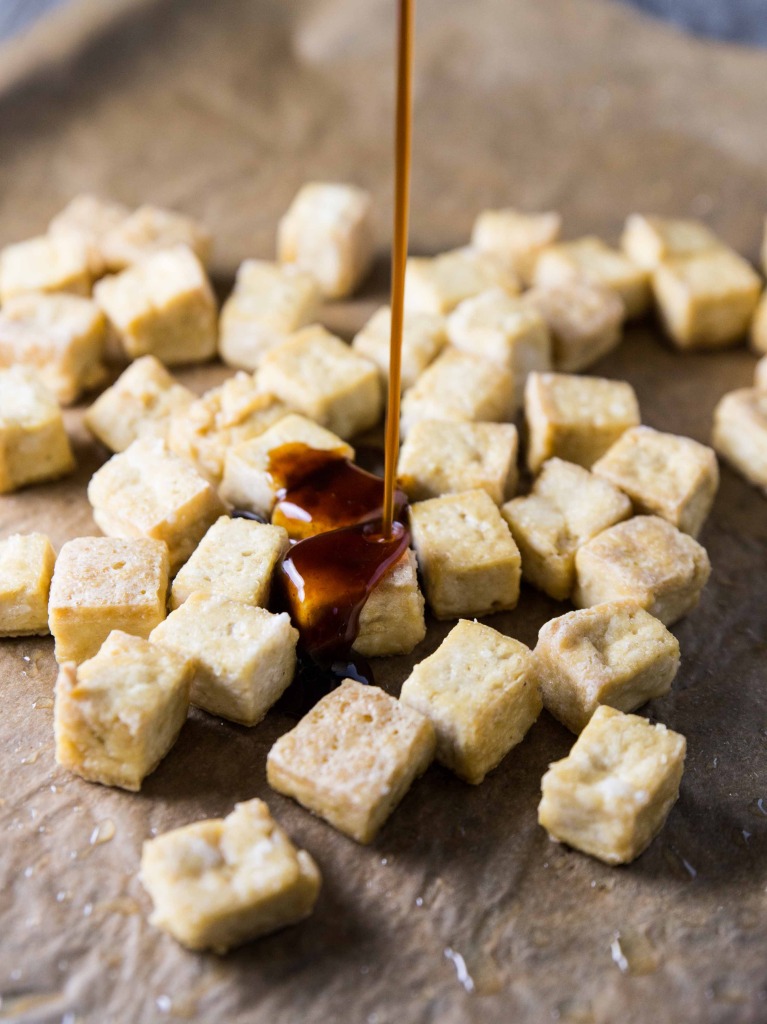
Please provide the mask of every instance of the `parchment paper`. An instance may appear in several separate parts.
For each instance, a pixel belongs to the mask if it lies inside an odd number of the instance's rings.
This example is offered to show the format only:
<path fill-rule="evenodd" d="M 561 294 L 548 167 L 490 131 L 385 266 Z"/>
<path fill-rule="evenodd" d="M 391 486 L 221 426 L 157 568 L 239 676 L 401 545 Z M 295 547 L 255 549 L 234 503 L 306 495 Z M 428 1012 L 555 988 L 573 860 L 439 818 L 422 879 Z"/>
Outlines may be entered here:
<path fill-rule="evenodd" d="M 631 868 L 612 869 L 549 841 L 535 822 L 540 780 L 548 762 L 565 755 L 573 738 L 546 715 L 481 788 L 471 788 L 436 767 L 417 783 L 371 849 L 358 846 L 267 788 L 263 769 L 270 743 L 291 724 L 274 714 L 252 731 L 194 712 L 170 755 L 137 796 L 86 784 L 55 767 L 52 746 L 53 644 L 40 639 L 0 642 L 0 914 L 0 1020 L 47 1023 L 129 1024 L 178 1019 L 233 1024 L 544 1022 L 762 1022 L 767 1020 L 766 695 L 767 502 L 727 469 L 703 539 L 715 571 L 699 609 L 677 627 L 684 661 L 672 694 L 646 711 L 687 736 L 690 750 L 680 798 L 662 835 Z M 131 203 L 154 201 L 201 216 L 217 235 L 216 280 L 224 293 L 241 258 L 272 255 L 276 220 L 301 182 L 312 177 L 355 181 L 375 192 L 382 259 L 360 298 L 327 309 L 325 321 L 348 337 L 386 295 L 394 4 L 383 0 L 91 2 L 76 3 L 0 56 L 0 244 L 35 234 L 74 193 L 89 189 Z M 767 53 L 688 39 L 617 4 L 588 0 L 423 0 L 419 3 L 412 250 L 430 252 L 465 242 L 478 209 L 507 203 L 562 210 L 569 236 L 592 230 L 614 240 L 631 210 L 704 216 L 729 242 L 756 259 L 767 201 Z M 229 811 L 236 800 L 258 795 L 318 861 L 326 882 L 313 919 L 223 958 L 188 954 L 145 922 L 150 905 L 136 878 L 141 842 L 153 832 Z M 650 325 L 633 329 L 618 352 L 593 369 L 634 383 L 647 424 L 708 440 L 712 408 L 722 392 L 750 381 L 754 359 L 743 350 L 712 356 L 678 357 Z M 88 439 L 77 408 L 67 413 L 80 467 L 75 478 L 0 499 L 0 536 L 18 529 L 47 531 L 56 543 L 95 532 L 84 487 L 106 454 Z M 526 589 L 517 611 L 488 621 L 531 645 L 542 622 L 565 609 Z M 379 662 L 379 680 L 395 694 L 411 664 L 433 650 L 449 627 L 434 625 L 413 658 Z M 199 392 L 225 376 L 216 366 L 183 374 Z"/>

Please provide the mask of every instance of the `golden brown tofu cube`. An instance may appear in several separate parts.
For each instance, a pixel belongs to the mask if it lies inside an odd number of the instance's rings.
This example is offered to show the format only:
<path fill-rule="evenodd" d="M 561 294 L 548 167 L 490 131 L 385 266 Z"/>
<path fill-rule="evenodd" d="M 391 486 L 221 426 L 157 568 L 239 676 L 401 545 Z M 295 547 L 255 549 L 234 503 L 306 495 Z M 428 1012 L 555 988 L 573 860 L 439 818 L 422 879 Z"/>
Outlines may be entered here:
<path fill-rule="evenodd" d="M 413 386 L 420 375 L 435 359 L 447 344 L 446 325 L 444 317 L 434 314 L 405 312 L 403 320 L 401 358 L 401 387 L 403 391 Z M 353 339 L 352 348 L 378 366 L 383 390 L 388 391 L 390 348 L 391 318 L 391 307 L 385 306 L 378 309 Z"/>
<path fill-rule="evenodd" d="M 100 246 L 104 261 L 109 271 L 118 272 L 145 260 L 157 253 L 179 246 L 187 247 L 204 265 L 209 261 L 212 245 L 211 235 L 204 226 L 186 215 L 145 204 L 118 221 L 101 237 Z"/>
<path fill-rule="evenodd" d="M 633 214 L 627 218 L 621 241 L 621 248 L 635 264 L 649 271 L 653 270 L 667 259 L 686 256 L 721 247 L 721 241 L 707 226 L 698 220 L 671 218 Z"/>
<path fill-rule="evenodd" d="M 529 433 L 527 461 L 530 471 L 536 474 L 545 461 L 555 456 L 588 468 L 609 449 L 624 431 L 640 423 L 640 413 L 636 394 L 629 383 L 601 378 L 549 373 L 533 373 L 528 379 L 525 394 L 525 414 Z"/>
<path fill-rule="evenodd" d="M 373 589 L 362 608 L 359 619 L 357 636 L 353 645 L 354 650 L 365 657 L 378 657 L 408 654 L 424 639 L 426 632 L 424 609 L 425 603 L 418 584 L 416 556 L 408 549 Z"/>
<path fill-rule="evenodd" d="M 298 633 L 291 625 L 287 613 L 274 614 L 266 610 L 229 599 L 220 594 L 195 592 L 149 635 L 152 642 L 171 647 L 191 658 L 195 666 L 190 699 L 193 704 L 212 714 L 249 726 L 258 724 L 292 681 L 295 670 Z"/>
<path fill-rule="evenodd" d="M 621 299 L 608 289 L 574 280 L 557 286 L 530 289 L 523 297 L 522 301 L 541 315 L 550 334 L 553 365 L 559 371 L 571 373 L 585 369 L 617 347 L 620 342 L 624 311 Z"/>
<path fill-rule="evenodd" d="M 540 631 L 535 654 L 544 707 L 575 734 L 580 733 L 599 706 L 605 704 L 624 712 L 633 711 L 648 701 L 668 694 L 679 667 L 680 650 L 678 641 L 661 622 L 632 601 L 613 601 L 563 615 L 546 623 Z"/>
<path fill-rule="evenodd" d="M 556 242 L 561 232 L 562 218 L 557 212 L 526 213 L 510 208 L 494 210 L 487 210 L 480 213 L 474 224 L 471 239 L 472 246 L 480 251 L 494 253 L 505 259 L 526 285 L 531 284 L 537 259 L 542 250 Z"/>
<path fill-rule="evenodd" d="M 446 315 L 463 301 L 491 288 L 500 287 L 513 296 L 520 292 L 520 281 L 504 258 L 490 252 L 482 252 L 465 246 L 433 257 L 408 257 L 406 272 L 405 307 L 407 311 Z"/>
<path fill-rule="evenodd" d="M 678 795 L 686 751 L 686 738 L 660 724 L 653 725 L 639 716 L 626 714 L 602 705 L 596 711 L 567 757 L 551 765 L 542 782 L 542 798 L 539 808 L 539 821 L 552 837 L 609 864 L 628 863 L 640 855 L 660 831 Z"/>
<path fill-rule="evenodd" d="M 94 656 L 112 630 L 119 630 L 145 638 L 165 618 L 169 573 L 167 545 L 147 539 L 130 540 L 100 537 L 82 537 L 67 542 L 60 551 L 52 579 L 49 603 L 49 626 L 55 640 L 55 655 L 59 664 L 70 661 L 82 662 Z"/>
<path fill-rule="evenodd" d="M 52 219 L 48 227 L 48 234 L 54 237 L 68 237 L 74 239 L 87 248 L 90 270 L 95 281 L 108 270 L 103 249 L 103 243 L 105 235 L 124 221 L 130 214 L 129 208 L 119 203 L 103 200 L 90 194 L 82 194 L 72 199 L 63 210 Z"/>
<path fill-rule="evenodd" d="M 432 655 L 417 664 L 402 686 L 400 700 L 425 715 L 433 724 L 437 739 L 436 759 L 470 784 L 479 784 L 524 737 L 540 713 L 542 705 L 532 652 L 523 644 L 475 621 L 461 620 Z"/>
<path fill-rule="evenodd" d="M 519 551 L 497 507 L 485 491 L 475 490 L 416 503 L 409 509 L 412 541 L 423 578 L 428 603 L 436 618 L 447 619 L 463 616 L 480 616 L 514 608 L 518 602 L 521 570 Z"/>
<path fill-rule="evenodd" d="M 750 330 L 750 337 L 751 347 L 758 353 L 767 353 L 767 292 L 765 292 L 760 299 L 755 311 Z"/>
<path fill-rule="evenodd" d="M 11 492 L 27 485 L 59 478 L 75 470 L 75 461 L 65 428 L 60 407 L 52 394 L 32 369 L 24 366 L 15 366 L 0 370 L 0 494 Z"/>
<path fill-rule="evenodd" d="M 267 758 L 267 779 L 272 788 L 292 798 L 345 834 L 363 844 L 370 843 L 418 776 L 424 772 L 434 757 L 435 737 L 433 726 L 427 718 L 375 687 L 346 679 L 339 687 L 321 699 L 295 727 L 276 741 Z"/>
<path fill-rule="evenodd" d="M 710 575 L 711 566 L 705 549 L 691 537 L 658 516 L 638 516 L 609 528 L 578 549 L 576 556 L 577 585 L 573 597 L 574 606 L 584 608 L 610 601 L 624 599 L 634 600 L 666 625 L 671 625 L 694 608 Z"/>
<path fill-rule="evenodd" d="M 574 241 L 558 243 L 542 251 L 536 263 L 534 278 L 535 285 L 544 288 L 559 287 L 565 284 L 580 281 L 611 291 L 621 299 L 627 317 L 632 318 L 642 314 L 648 308 L 650 297 L 650 279 L 647 271 L 636 264 L 623 253 L 609 246 L 597 237 L 589 236 Z"/>
<path fill-rule="evenodd" d="M 67 237 L 45 235 L 7 246 L 0 253 L 0 301 L 4 304 L 15 296 L 35 292 L 68 292 L 85 297 L 90 294 L 92 281 L 87 248 L 80 240 Z"/>
<path fill-rule="evenodd" d="M 192 671 L 192 662 L 177 652 L 151 644 L 145 639 L 116 630 L 111 632 L 96 655 L 79 666 L 70 661 L 61 666 L 56 684 L 54 722 L 57 763 L 87 780 L 138 792 L 145 777 L 153 772 L 172 747 L 187 717 Z"/>
<path fill-rule="evenodd" d="M 512 424 L 457 422 L 434 420 L 419 420 L 412 427 L 401 449 L 398 464 L 398 481 L 412 502 L 475 489 L 485 490 L 497 505 L 515 493 L 518 478 L 517 467 L 518 435 L 516 427 Z"/>
<path fill-rule="evenodd" d="M 754 383 L 756 388 L 760 390 L 767 390 L 767 355 L 759 360 L 755 368 Z"/>
<path fill-rule="evenodd" d="M 14 534 L 0 541 L 0 637 L 48 634 L 48 598 L 55 560 L 55 553 L 48 537 L 40 533 Z"/>
<path fill-rule="evenodd" d="M 618 489 L 579 466 L 554 458 L 545 463 L 530 495 L 514 499 L 503 506 L 501 510 L 520 552 L 522 563 L 522 575 L 526 580 L 556 599 L 565 600 L 571 595 L 575 582 L 575 554 L 578 548 L 600 532 L 631 515 L 631 502 Z"/>
<path fill-rule="evenodd" d="M 175 573 L 189 557 L 207 530 L 226 509 L 215 490 L 191 465 L 167 450 L 163 442 L 157 439 L 144 439 L 133 442 L 124 452 L 114 455 L 92 478 L 88 487 L 88 498 L 91 504 L 95 521 L 105 534 L 114 537 L 145 537 L 166 543 L 169 553 L 171 572 Z"/>
<path fill-rule="evenodd" d="M 617 487 L 629 497 L 637 512 L 659 515 L 684 532 L 696 537 L 700 531 L 713 503 L 719 483 L 719 472 L 715 453 L 712 449 L 689 438 L 661 432 L 644 426 L 628 429 L 593 467 L 593 473 Z"/>
<path fill-rule="evenodd" d="M 767 391 L 756 389 L 741 389 L 724 395 L 715 409 L 712 443 L 718 454 L 749 482 L 767 493 Z"/>
<path fill-rule="evenodd" d="M 237 805 L 226 818 L 204 820 L 168 832 L 144 842 L 141 861 L 141 880 L 155 906 L 149 921 L 191 950 L 210 950 L 221 955 L 233 947 L 299 921 L 312 914 L 322 880 L 316 864 L 307 851 L 297 850 L 285 832 L 274 822 L 266 804 L 257 798 Z"/>

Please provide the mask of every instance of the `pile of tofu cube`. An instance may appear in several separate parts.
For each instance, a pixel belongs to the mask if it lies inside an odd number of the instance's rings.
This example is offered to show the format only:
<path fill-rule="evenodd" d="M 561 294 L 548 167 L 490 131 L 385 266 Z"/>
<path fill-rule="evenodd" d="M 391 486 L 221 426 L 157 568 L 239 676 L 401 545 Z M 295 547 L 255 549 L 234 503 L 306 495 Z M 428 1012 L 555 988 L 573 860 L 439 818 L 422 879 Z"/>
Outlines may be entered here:
<path fill-rule="evenodd" d="M 620 343 L 625 323 L 656 307 L 671 343 L 681 350 L 722 348 L 750 334 L 754 348 L 767 354 L 767 303 L 756 271 L 700 222 L 631 215 L 618 250 L 593 237 L 561 242 L 560 216 L 495 209 L 478 216 L 469 245 L 431 258 L 408 259 L 402 365 L 400 484 L 409 497 L 412 547 L 377 585 L 363 609 L 354 650 L 369 658 L 411 653 L 426 636 L 425 605 L 437 619 L 458 620 L 436 651 L 415 665 L 398 697 L 347 679 L 274 744 L 267 761 L 268 782 L 359 843 L 370 843 L 412 784 L 434 760 L 475 786 L 525 737 L 544 707 L 578 737 L 570 753 L 543 776 L 539 820 L 551 836 L 610 864 L 631 862 L 656 836 L 678 794 L 685 754 L 684 737 L 631 712 L 668 692 L 680 664 L 679 644 L 668 628 L 696 606 L 711 569 L 698 537 L 718 489 L 718 464 L 713 448 L 645 425 L 631 384 L 581 374 Z M 270 473 L 270 453 L 295 442 L 354 459 L 354 440 L 380 423 L 388 385 L 390 310 L 380 308 L 348 344 L 321 325 L 322 303 L 349 296 L 365 278 L 374 252 L 371 197 L 352 185 L 315 183 L 303 186 L 279 224 L 276 261 L 247 259 L 220 314 L 208 274 L 211 235 L 190 217 L 146 205 L 135 211 L 85 195 L 72 201 L 41 236 L 0 251 L 0 494 L 63 477 L 76 467 L 60 408 L 113 380 L 85 410 L 85 424 L 111 455 L 90 480 L 87 494 L 101 535 L 70 539 L 56 555 L 46 535 L 17 534 L 0 541 L 0 636 L 53 634 L 59 670 L 55 696 L 56 760 L 86 780 L 134 791 L 170 752 L 191 706 L 248 727 L 256 727 L 294 679 L 298 634 L 286 613 L 270 611 L 271 582 L 290 543 L 285 529 L 269 523 L 279 493 Z M 226 818 L 196 822 L 145 842 L 140 872 L 155 905 L 152 921 L 190 948 L 221 950 L 309 915 L 317 899 L 321 876 L 309 852 L 297 850 L 260 799 L 240 803 Z M 716 409 L 715 449 L 759 488 L 767 489 L 767 355 L 758 365 L 755 387 L 726 395 Z M 575 607 L 544 625 L 535 650 L 477 620 L 517 606 L 522 581 Z M 217 354 L 233 374 L 198 398 L 167 368 L 212 360 Z M 519 495 L 519 412 L 526 422 L 525 464 L 532 484 Z M 265 520 L 231 517 L 236 508 Z"/>

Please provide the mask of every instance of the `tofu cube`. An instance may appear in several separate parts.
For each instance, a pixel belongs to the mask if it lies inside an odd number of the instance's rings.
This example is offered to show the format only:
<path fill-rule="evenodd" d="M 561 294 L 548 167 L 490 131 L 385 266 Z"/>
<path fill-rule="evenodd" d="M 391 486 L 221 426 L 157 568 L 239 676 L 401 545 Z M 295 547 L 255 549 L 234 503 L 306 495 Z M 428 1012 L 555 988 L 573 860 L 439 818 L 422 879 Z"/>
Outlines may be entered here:
<path fill-rule="evenodd" d="M 557 241 L 561 231 L 562 217 L 556 212 L 526 213 L 510 208 L 494 210 L 487 210 L 480 213 L 474 224 L 471 239 L 472 247 L 480 251 L 494 253 L 504 258 L 527 286 L 532 282 L 536 262 L 541 251 Z"/>
<path fill-rule="evenodd" d="M 403 391 L 413 386 L 418 378 L 440 353 L 447 343 L 445 318 L 434 314 L 405 312 L 403 319 L 401 358 L 401 387 Z M 378 309 L 353 339 L 352 348 L 361 355 L 373 362 L 378 367 L 383 391 L 388 391 L 390 350 L 391 318 L 391 307 L 385 306 Z"/>
<path fill-rule="evenodd" d="M 298 635 L 286 613 L 274 614 L 263 608 L 253 607 L 217 594 L 195 592 L 149 635 L 152 642 L 174 648 L 192 658 L 194 665 L 190 702 L 209 713 L 248 726 L 256 725 L 292 682 L 296 664 L 296 647 Z"/>
<path fill-rule="evenodd" d="M 528 430 L 528 468 L 536 474 L 544 462 L 555 456 L 589 469 L 626 430 L 641 423 L 637 396 L 629 383 L 601 378 L 549 373 L 534 373 L 529 376 L 525 393 L 525 414 Z"/>
<path fill-rule="evenodd" d="M 522 564 L 522 574 L 525 579 L 557 600 L 569 599 L 575 584 L 575 554 L 579 547 L 605 529 L 629 517 L 632 511 L 629 499 L 615 487 L 575 464 L 555 458 L 545 462 L 530 495 L 507 502 L 501 510 L 520 552 Z"/>
<path fill-rule="evenodd" d="M 410 257 L 407 261 L 406 272 L 405 309 L 409 312 L 420 312 L 441 315 L 447 315 L 461 302 L 491 288 L 500 287 L 512 296 L 520 292 L 520 280 L 504 258 L 492 252 L 482 252 L 469 247 L 464 247 L 440 254 L 434 257 Z"/>
<path fill-rule="evenodd" d="M 664 260 L 682 257 L 721 247 L 721 241 L 705 224 L 697 220 L 670 218 L 633 214 L 627 218 L 621 241 L 622 250 L 635 264 L 649 271 L 654 271 Z"/>
<path fill-rule="evenodd" d="M 314 907 L 321 884 L 320 872 L 311 856 L 305 850 L 297 850 L 285 832 L 274 822 L 266 804 L 257 798 L 237 805 L 226 818 L 204 820 L 167 832 L 143 843 L 140 878 L 155 906 L 149 921 L 188 948 L 224 954 L 233 947 L 309 917 Z"/>
<path fill-rule="evenodd" d="M 302 186 L 278 224 L 277 249 L 279 262 L 296 265 L 314 276 L 326 298 L 337 299 L 350 295 L 365 277 L 371 264 L 374 252 L 371 211 L 372 199 L 368 192 L 352 185 L 312 182 Z"/>
<path fill-rule="evenodd" d="M 34 369 L 59 402 L 69 404 L 77 400 L 82 393 L 101 384 L 105 375 L 103 361 L 106 339 L 106 320 L 94 302 L 74 295 L 33 293 L 14 297 L 5 303 L 0 314 L 0 367 L 21 364 Z"/>
<path fill-rule="evenodd" d="M 55 561 L 55 552 L 48 537 L 40 533 L 14 534 L 0 541 L 0 637 L 36 635 L 45 635 L 49 633 L 48 620 L 48 599 Z"/>
<path fill-rule="evenodd" d="M 287 341 L 264 356 L 258 378 L 261 388 L 271 392 L 287 404 L 343 438 L 349 438 L 370 428 L 378 422 L 382 411 L 382 393 L 377 366 L 321 327 L 316 325 L 297 332 Z"/>
<path fill-rule="evenodd" d="M 249 259 L 244 261 L 238 270 L 233 293 L 223 305 L 220 318 L 219 353 L 223 361 L 229 365 L 251 371 L 258 369 L 265 352 L 284 342 L 294 332 L 316 320 L 321 298 L 319 286 L 313 275 L 291 264 L 282 265 L 262 260 Z"/>
<path fill-rule="evenodd" d="M 234 447 L 261 434 L 284 417 L 290 410 L 281 400 L 260 388 L 252 376 L 243 372 L 239 372 L 171 416 L 167 431 L 167 442 L 170 450 L 195 465 L 199 472 L 216 485 L 221 482 L 227 452 Z"/>
<path fill-rule="evenodd" d="M 572 602 L 580 609 L 610 601 L 628 599 L 635 601 L 666 625 L 671 625 L 694 608 L 709 577 L 711 568 L 707 552 L 697 541 L 658 516 L 638 516 L 607 529 L 578 549 L 576 556 L 577 583 Z"/>
<path fill-rule="evenodd" d="M 100 246 L 107 269 L 112 272 L 119 272 L 140 262 L 162 251 L 182 246 L 192 251 L 202 264 L 206 264 L 210 259 L 212 244 L 210 233 L 197 221 L 179 213 L 148 205 L 144 205 L 118 221 L 102 235 Z"/>
<path fill-rule="evenodd" d="M 267 780 L 272 788 L 294 799 L 338 830 L 363 844 L 370 843 L 418 776 L 424 772 L 434 757 L 435 737 L 433 726 L 426 717 L 374 686 L 346 679 L 339 687 L 321 699 L 295 727 L 275 742 L 267 757 Z"/>
<path fill-rule="evenodd" d="M 758 360 L 755 370 L 754 383 L 756 388 L 760 390 L 767 390 L 767 355 Z"/>
<path fill-rule="evenodd" d="M 248 604 L 263 607 L 268 605 L 273 574 L 278 562 L 288 549 L 288 534 L 283 528 L 242 519 L 232 519 L 223 515 L 212 525 L 186 563 L 175 577 L 171 591 L 171 608 L 178 608 L 196 591 L 219 595 Z"/>
<path fill-rule="evenodd" d="M 129 359 L 151 354 L 167 365 L 185 364 L 204 361 L 214 357 L 216 350 L 217 322 L 216 300 L 203 266 L 193 252 L 185 246 L 177 246 L 153 254 L 134 266 L 98 282 L 94 289 L 94 298 L 106 315 Z"/>
<path fill-rule="evenodd" d="M 14 366 L 7 369 L 0 369 L 0 494 L 11 492 L 27 485 L 58 478 L 73 472 L 76 464 L 64 425 L 61 410 L 55 398 L 33 370 L 24 366 Z"/>
<path fill-rule="evenodd" d="M 95 656 L 112 629 L 146 638 L 165 617 L 169 572 L 167 546 L 149 539 L 132 540 L 98 537 L 81 537 L 68 542 L 61 548 L 52 579 L 49 603 L 49 626 L 55 640 L 55 656 L 59 664 L 70 661 L 79 663 Z"/>
<path fill-rule="evenodd" d="M 711 509 L 719 484 L 719 474 L 716 456 L 712 449 L 689 438 L 661 432 L 645 426 L 628 429 L 593 467 L 593 473 L 617 487 L 630 498 L 637 512 L 660 516 L 684 532 L 697 537 Z"/>
<path fill-rule="evenodd" d="M 95 281 L 108 270 L 103 249 L 103 242 L 105 235 L 124 221 L 130 213 L 129 208 L 119 203 L 103 200 L 90 194 L 82 194 L 72 199 L 63 210 L 52 219 L 48 227 L 48 234 L 53 237 L 66 237 L 74 239 L 86 247 L 91 274 Z"/>
<path fill-rule="evenodd" d="M 145 639 L 116 630 L 111 632 L 97 654 L 80 665 L 68 662 L 61 666 L 56 684 L 54 722 L 57 763 L 86 780 L 138 792 L 145 777 L 152 773 L 173 746 L 187 717 L 192 671 L 192 662 L 180 653 L 151 644 Z"/>
<path fill-rule="evenodd" d="M 532 652 L 523 644 L 475 621 L 460 620 L 432 655 L 417 664 L 402 686 L 400 700 L 427 717 L 433 724 L 437 738 L 436 759 L 468 783 L 478 785 L 524 737 L 539 715 L 542 705 Z"/>
<path fill-rule="evenodd" d="M 678 641 L 659 620 L 632 601 L 613 601 L 563 615 L 546 623 L 540 631 L 535 654 L 544 705 L 549 712 L 574 733 L 581 733 L 600 704 L 630 713 L 648 701 L 668 694 L 679 667 L 680 650 Z"/>
<path fill-rule="evenodd" d="M 172 415 L 186 412 L 195 400 L 195 394 L 179 383 L 154 356 L 148 355 L 138 359 L 127 368 L 111 387 L 107 388 L 85 412 L 85 422 L 90 431 L 101 443 L 114 452 L 123 451 L 139 438 L 167 438 Z"/>
<path fill-rule="evenodd" d="M 424 372 L 414 385 L 403 395 L 402 404 L 401 429 L 404 437 L 418 420 L 430 419 L 477 422 L 502 422 L 511 420 L 515 411 L 515 387 L 513 374 L 503 366 L 479 359 L 452 347 L 447 347 Z"/>
<path fill-rule="evenodd" d="M 523 302 L 538 313 L 542 317 L 550 335 L 553 365 L 559 371 L 571 373 L 585 369 L 617 347 L 621 340 L 624 311 L 621 299 L 613 292 L 607 289 L 578 281 L 574 281 L 555 286 L 531 289 L 523 296 Z"/>
<path fill-rule="evenodd" d="M 496 505 L 485 491 L 473 490 L 416 503 L 410 507 L 411 536 L 422 575 L 428 604 L 437 619 L 448 619 L 463 616 L 479 617 L 516 607 L 519 596 L 521 564 L 519 551 Z"/>
<path fill-rule="evenodd" d="M 352 648 L 364 657 L 378 657 L 408 654 L 426 637 L 425 603 L 418 584 L 416 558 L 413 551 L 408 549 L 373 589 L 362 608 L 359 618 L 357 635 Z"/>
<path fill-rule="evenodd" d="M 303 416 L 290 414 L 255 438 L 237 445 L 227 451 L 221 493 L 222 497 L 235 507 L 270 518 L 282 485 L 280 480 L 273 477 L 271 470 L 271 453 L 289 445 L 302 445 L 320 451 L 335 451 L 345 458 L 354 459 L 355 450 L 335 434 Z"/>
<path fill-rule="evenodd" d="M 686 738 L 661 724 L 654 725 L 639 717 L 602 705 L 596 711 L 567 757 L 551 765 L 542 782 L 542 797 L 538 813 L 539 821 L 552 837 L 611 865 L 631 862 L 643 852 L 660 831 L 678 795 L 686 751 Z"/>
<path fill-rule="evenodd" d="M 718 454 L 749 482 L 767 493 L 767 391 L 756 389 L 741 389 L 725 394 L 715 409 L 712 443 Z"/>
<path fill-rule="evenodd" d="M 447 322 L 448 337 L 454 347 L 478 358 L 498 363 L 506 367 L 513 374 L 515 393 L 515 408 L 523 403 L 525 381 L 531 371 L 545 371 L 551 369 L 552 346 L 548 328 L 541 314 L 523 299 L 512 296 L 500 288 L 493 288 L 462 302 L 449 316 Z"/>
<path fill-rule="evenodd" d="M 215 490 L 191 465 L 168 451 L 163 442 L 156 439 L 142 439 L 134 442 L 123 452 L 115 455 L 93 475 L 88 488 L 88 496 L 96 523 L 108 537 L 145 537 L 166 543 L 169 553 L 171 573 L 175 573 L 189 557 L 207 530 L 225 510 Z"/>
<path fill-rule="evenodd" d="M 485 490 L 497 505 L 514 494 L 517 484 L 518 431 L 513 424 L 458 422 L 434 420 L 419 420 L 414 424 L 401 448 L 398 465 L 398 481 L 412 502 L 475 489 Z"/>
<path fill-rule="evenodd" d="M 81 241 L 70 237 L 44 235 L 10 245 L 0 251 L 0 301 L 3 305 L 14 296 L 35 292 L 49 293 L 68 292 L 87 297 L 91 290 L 92 279 L 87 248 Z"/>
<path fill-rule="evenodd" d="M 565 284 L 579 281 L 611 291 L 621 299 L 627 319 L 639 316 L 647 309 L 650 299 L 650 277 L 647 270 L 637 265 L 623 253 L 609 246 L 597 237 L 589 236 L 573 241 L 560 243 L 543 250 L 537 261 L 534 274 L 534 285 L 543 288 L 559 287 Z"/>
<path fill-rule="evenodd" d="M 750 341 L 752 349 L 758 353 L 767 353 L 767 291 L 762 294 L 756 309 L 750 328 Z"/>
<path fill-rule="evenodd" d="M 725 347 L 741 340 L 746 334 L 757 306 L 762 287 L 760 279 L 749 263 L 738 254 L 723 247 L 686 256 L 670 258 L 661 263 L 654 272 L 653 288 L 660 315 L 671 341 L 681 350 Z"/>

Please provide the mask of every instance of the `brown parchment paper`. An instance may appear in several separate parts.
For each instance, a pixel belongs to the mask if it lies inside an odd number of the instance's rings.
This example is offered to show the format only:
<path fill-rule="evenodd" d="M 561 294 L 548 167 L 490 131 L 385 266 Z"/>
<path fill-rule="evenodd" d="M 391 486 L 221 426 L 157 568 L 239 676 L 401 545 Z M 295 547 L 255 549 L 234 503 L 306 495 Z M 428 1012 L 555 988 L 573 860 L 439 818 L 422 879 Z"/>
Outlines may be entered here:
<path fill-rule="evenodd" d="M 630 868 L 612 869 L 548 841 L 535 822 L 540 780 L 548 762 L 565 755 L 573 738 L 546 715 L 481 788 L 467 787 L 437 767 L 418 782 L 371 848 L 361 848 L 267 788 L 263 769 L 270 744 L 290 723 L 274 713 L 252 731 L 194 712 L 171 754 L 136 796 L 86 784 L 55 767 L 52 745 L 53 646 L 48 638 L 0 642 L 0 1020 L 101 1024 L 164 1021 L 395 1024 L 414 1022 L 654 1023 L 767 1021 L 767 802 L 764 756 L 767 731 L 767 501 L 725 468 L 720 493 L 703 537 L 715 570 L 699 609 L 676 627 L 684 660 L 672 694 L 646 711 L 688 736 L 689 752 L 681 796 L 659 840 Z M 241 258 L 272 255 L 276 220 L 299 184 L 312 177 L 355 181 L 373 190 L 379 215 L 381 261 L 360 297 L 326 309 L 325 321 L 348 337 L 385 296 L 390 190 L 394 3 L 381 0 L 163 0 L 78 0 L 30 35 L 0 50 L 0 244 L 37 233 L 72 194 L 88 189 L 131 203 L 154 200 L 201 216 L 216 233 L 215 277 L 224 292 Z M 625 214 L 633 209 L 705 216 L 735 247 L 756 258 L 767 198 L 767 53 L 691 40 L 616 4 L 594 0 L 420 0 L 418 25 L 412 250 L 428 252 L 463 243 L 479 208 L 508 203 L 563 211 L 569 236 L 591 230 L 615 240 Z M 325 887 L 312 920 L 222 958 L 188 954 L 146 923 L 149 904 L 136 878 L 141 842 L 153 832 L 228 811 L 236 800 L 259 796 L 320 863 Z M 708 440 L 712 408 L 723 391 L 748 383 L 755 361 L 744 351 L 684 358 L 672 353 L 651 325 L 631 330 L 624 345 L 594 371 L 629 379 L 638 390 L 645 423 Z M 0 499 L 0 534 L 40 528 L 59 546 L 70 537 L 95 533 L 84 486 L 106 454 L 88 439 L 77 408 L 67 413 L 80 467 L 75 478 Z M 516 611 L 490 622 L 532 645 L 542 622 L 564 609 L 527 589 Z M 396 694 L 413 658 L 379 663 L 379 680 Z M 182 375 L 198 392 L 223 378 L 225 370 L 214 365 Z M 415 660 L 433 650 L 449 627 L 433 625 Z"/>

